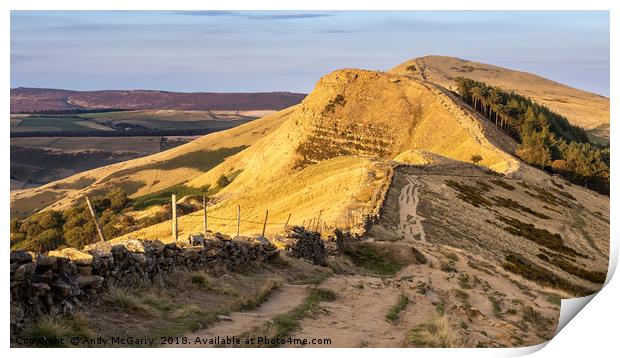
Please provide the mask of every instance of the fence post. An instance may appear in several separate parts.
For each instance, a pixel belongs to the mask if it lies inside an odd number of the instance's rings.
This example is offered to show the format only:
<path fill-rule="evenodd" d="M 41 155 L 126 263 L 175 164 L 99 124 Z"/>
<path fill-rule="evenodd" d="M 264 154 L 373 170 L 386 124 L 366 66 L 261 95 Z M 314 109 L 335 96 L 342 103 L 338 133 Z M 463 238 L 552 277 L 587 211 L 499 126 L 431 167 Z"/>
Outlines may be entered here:
<path fill-rule="evenodd" d="M 207 236 L 207 223 L 208 225 L 207 218 L 207 210 L 206 197 L 207 196 L 203 195 L 203 231 L 205 239 Z"/>
<path fill-rule="evenodd" d="M 268 216 L 268 210 L 266 210 L 266 213 L 264 222 L 262 231 L 262 235 L 260 236 L 265 237 L 265 233 L 266 227 Z"/>
<path fill-rule="evenodd" d="M 178 229 L 176 201 L 176 194 L 172 194 L 171 202 L 172 212 L 172 236 L 175 241 L 175 243 L 178 239 Z"/>
<path fill-rule="evenodd" d="M 319 214 L 316 225 L 315 230 L 315 231 L 319 231 L 320 227 L 320 222 L 322 214 L 323 209 L 321 209 L 319 213 Z"/>
<path fill-rule="evenodd" d="M 240 205 L 238 205 L 237 216 L 237 239 L 240 235 Z"/>
<path fill-rule="evenodd" d="M 288 217 L 284 226 L 284 229 L 286 229 L 288 225 L 289 221 L 291 217 L 291 213 L 289 213 Z"/>
<path fill-rule="evenodd" d="M 98 234 L 100 241 L 104 242 L 105 240 L 103 232 L 101 227 L 99 223 L 94 209 L 88 197 L 89 196 L 85 196 L 86 202 L 92 217 L 95 223 Z"/>

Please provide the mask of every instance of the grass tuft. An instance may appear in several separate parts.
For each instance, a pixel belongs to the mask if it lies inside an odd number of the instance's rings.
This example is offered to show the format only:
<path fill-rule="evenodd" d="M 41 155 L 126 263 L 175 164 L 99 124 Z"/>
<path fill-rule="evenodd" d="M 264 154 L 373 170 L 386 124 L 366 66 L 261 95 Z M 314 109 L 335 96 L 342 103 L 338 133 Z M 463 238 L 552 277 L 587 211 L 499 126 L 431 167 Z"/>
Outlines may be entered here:
<path fill-rule="evenodd" d="M 404 264 L 390 257 L 384 253 L 380 253 L 377 249 L 370 245 L 363 243 L 359 244 L 353 245 L 348 245 L 346 249 L 346 253 L 351 259 L 356 266 L 361 267 L 379 276 L 394 276 L 404 265 Z"/>
<path fill-rule="evenodd" d="M 114 287 L 109 292 L 104 295 L 104 301 L 113 306 L 127 313 L 133 313 L 145 315 L 152 315 L 152 309 L 141 301 L 140 299 L 128 292 L 122 288 Z"/>
<path fill-rule="evenodd" d="M 437 316 L 432 320 L 413 327 L 409 332 L 406 338 L 405 342 L 407 346 L 426 348 L 434 348 L 438 347 L 449 348 L 457 348 L 462 346 L 461 340 L 458 334 L 451 326 L 446 316 Z"/>
<path fill-rule="evenodd" d="M 399 297 L 397 302 L 392 306 L 390 308 L 387 314 L 386 313 L 386 318 L 388 321 L 395 322 L 398 318 L 400 314 L 400 312 L 404 310 L 410 301 L 406 295 L 401 293 Z"/>
<path fill-rule="evenodd" d="M 45 315 L 41 316 L 34 321 L 29 322 L 26 326 L 22 336 L 29 338 L 34 339 L 37 347 L 66 347 L 66 343 L 70 337 L 88 337 L 92 336 L 92 332 L 88 329 L 88 323 L 81 313 L 78 312 L 69 317 L 49 315 Z M 63 338 L 62 342 L 59 338 Z"/>

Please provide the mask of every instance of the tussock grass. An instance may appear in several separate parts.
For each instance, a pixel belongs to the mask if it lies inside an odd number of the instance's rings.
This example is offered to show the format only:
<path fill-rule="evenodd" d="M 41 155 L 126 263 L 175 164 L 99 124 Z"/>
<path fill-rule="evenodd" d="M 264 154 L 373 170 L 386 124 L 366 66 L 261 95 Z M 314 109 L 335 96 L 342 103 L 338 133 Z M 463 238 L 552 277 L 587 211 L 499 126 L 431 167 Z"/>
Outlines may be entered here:
<path fill-rule="evenodd" d="M 268 279 L 259 289 L 254 295 L 250 297 L 246 297 L 239 307 L 242 310 L 250 310 L 258 307 L 261 303 L 265 301 L 272 292 L 277 289 L 281 286 L 281 281 L 272 279 Z"/>
<path fill-rule="evenodd" d="M 459 261 L 459 258 L 457 254 L 453 252 L 442 250 L 441 252 L 445 257 L 451 261 L 455 261 L 453 262 Z"/>
<path fill-rule="evenodd" d="M 463 289 L 470 289 L 473 287 L 472 286 L 469 274 L 459 274 L 458 279 L 458 283 L 460 288 Z"/>
<path fill-rule="evenodd" d="M 107 292 L 104 296 L 104 301 L 112 306 L 121 310 L 127 313 L 133 313 L 143 315 L 153 315 L 153 309 L 149 306 L 144 303 L 137 297 L 130 293 L 124 288 L 114 287 Z"/>
<path fill-rule="evenodd" d="M 452 291 L 456 297 L 458 299 L 462 301 L 467 301 L 468 297 L 469 299 L 469 294 L 466 292 L 458 289 L 454 289 L 450 291 Z"/>
<path fill-rule="evenodd" d="M 199 315 L 203 314 L 203 312 L 201 308 L 194 304 L 188 304 L 177 308 L 174 312 L 173 315 L 174 317 L 179 318 L 189 317 L 195 315 Z"/>
<path fill-rule="evenodd" d="M 172 303 L 168 300 L 164 298 L 156 296 L 155 294 L 149 293 L 142 300 L 143 303 L 150 306 L 155 308 L 161 311 L 171 311 L 172 309 Z"/>
<path fill-rule="evenodd" d="M 441 271 L 449 273 L 452 272 L 457 272 L 457 270 L 455 267 L 454 261 L 451 260 L 447 262 L 443 261 L 440 261 L 440 267 Z"/>
<path fill-rule="evenodd" d="M 435 310 L 439 316 L 443 316 L 445 313 L 445 301 L 442 299 L 440 299 L 440 300 L 434 303 L 435 307 Z"/>
<path fill-rule="evenodd" d="M 322 270 L 320 271 L 315 271 L 308 274 L 301 274 L 292 278 L 290 281 L 291 284 L 300 285 L 307 285 L 305 284 L 313 285 L 317 285 L 321 283 L 333 274 L 331 272 Z"/>
<path fill-rule="evenodd" d="M 392 306 L 391 306 L 386 315 L 386 319 L 389 321 L 394 322 L 398 319 L 401 312 L 405 309 L 409 302 L 409 299 L 407 295 L 401 293 L 398 298 L 398 301 Z"/>
<path fill-rule="evenodd" d="M 498 318 L 502 318 L 503 315 L 500 301 L 495 297 L 493 296 L 488 296 L 488 298 L 492 305 L 492 310 L 494 315 Z"/>
<path fill-rule="evenodd" d="M 214 293 L 228 295 L 236 297 L 240 295 L 238 291 L 231 287 L 226 285 L 219 285 L 213 282 L 205 273 L 201 272 L 194 272 L 189 275 L 189 280 L 191 284 L 197 287 L 205 289 Z"/>
<path fill-rule="evenodd" d="M 546 301 L 554 305 L 560 306 L 561 304 L 562 295 L 561 297 L 560 295 L 553 293 L 547 293 L 546 296 Z"/>
<path fill-rule="evenodd" d="M 88 327 L 88 323 L 84 316 L 79 311 L 70 317 L 51 315 L 42 315 L 35 320 L 27 323 L 24 331 L 22 337 L 32 338 L 36 340 L 36 346 L 41 347 L 66 347 L 67 340 L 71 337 L 89 337 L 93 334 Z M 64 338 L 64 343 L 60 342 L 59 338 Z"/>
<path fill-rule="evenodd" d="M 457 348 L 463 345 L 460 337 L 454 328 L 452 328 L 447 317 L 445 316 L 437 316 L 432 320 L 413 327 L 409 332 L 406 338 L 405 342 L 407 346 L 417 347 L 434 348 L 438 347 L 447 348 Z"/>
<path fill-rule="evenodd" d="M 424 295 L 431 289 L 430 284 L 427 283 L 423 281 L 418 281 L 416 284 L 415 289 L 418 294 Z"/>
<path fill-rule="evenodd" d="M 372 245 L 365 243 L 346 245 L 345 254 L 350 257 L 353 263 L 357 266 L 365 269 L 376 275 L 383 276 L 394 276 L 405 264 L 390 256 L 389 253 L 381 252 Z"/>

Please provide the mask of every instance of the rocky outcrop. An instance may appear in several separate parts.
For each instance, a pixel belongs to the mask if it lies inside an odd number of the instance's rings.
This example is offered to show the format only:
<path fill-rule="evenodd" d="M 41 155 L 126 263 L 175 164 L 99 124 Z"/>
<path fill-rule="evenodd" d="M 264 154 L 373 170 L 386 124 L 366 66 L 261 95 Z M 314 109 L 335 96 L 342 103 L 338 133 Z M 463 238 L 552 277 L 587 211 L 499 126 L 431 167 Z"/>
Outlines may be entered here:
<path fill-rule="evenodd" d="M 221 234 L 206 237 L 194 235 L 190 238 L 175 243 L 167 244 L 153 240 L 128 240 L 114 243 L 102 242 L 87 246 L 82 250 L 70 248 L 50 252 L 46 255 L 37 255 L 21 250 L 12 251 L 10 256 L 11 330 L 19 329 L 26 317 L 39 315 L 43 313 L 56 314 L 71 314 L 77 306 L 96 297 L 100 292 L 113 285 L 130 285 L 134 283 L 157 282 L 162 280 L 164 274 L 177 270 L 193 270 L 213 268 L 221 268 L 233 271 L 239 266 L 256 262 L 269 261 L 279 255 L 277 249 L 267 239 L 242 237 L 234 239 Z"/>

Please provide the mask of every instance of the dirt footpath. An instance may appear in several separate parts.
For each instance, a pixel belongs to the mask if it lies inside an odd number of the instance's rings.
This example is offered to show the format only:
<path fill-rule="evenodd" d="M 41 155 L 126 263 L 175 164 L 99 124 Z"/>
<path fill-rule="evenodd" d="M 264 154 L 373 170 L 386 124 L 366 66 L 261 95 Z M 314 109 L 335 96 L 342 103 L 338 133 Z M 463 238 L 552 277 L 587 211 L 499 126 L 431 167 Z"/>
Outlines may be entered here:
<path fill-rule="evenodd" d="M 214 337 L 238 336 L 249 331 L 254 327 L 258 327 L 277 316 L 288 312 L 300 305 L 307 296 L 308 293 L 306 285 L 291 285 L 285 284 L 271 294 L 268 299 L 253 311 L 243 312 L 234 312 L 228 316 L 230 320 L 221 320 L 212 327 L 186 335 L 192 343 L 184 346 L 201 348 L 214 346 L 207 344 L 193 344 L 197 338 L 204 340 Z"/>

